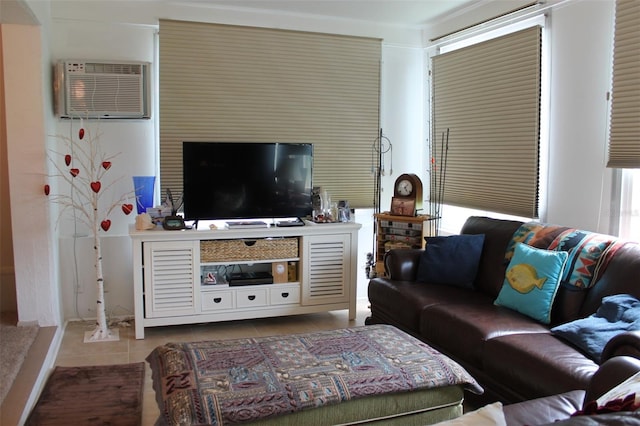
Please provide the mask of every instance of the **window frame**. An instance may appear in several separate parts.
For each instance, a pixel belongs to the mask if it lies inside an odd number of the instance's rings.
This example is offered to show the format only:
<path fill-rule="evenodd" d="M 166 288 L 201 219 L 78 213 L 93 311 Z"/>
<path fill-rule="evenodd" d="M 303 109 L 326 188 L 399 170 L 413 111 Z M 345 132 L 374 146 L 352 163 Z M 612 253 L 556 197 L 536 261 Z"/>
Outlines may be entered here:
<path fill-rule="evenodd" d="M 445 234 L 453 234 L 458 232 L 466 218 L 470 215 L 485 215 L 507 219 L 526 221 L 546 218 L 547 210 L 549 139 L 550 70 L 549 57 L 549 40 L 547 15 L 540 10 L 514 17 L 506 21 L 501 21 L 492 26 L 482 26 L 470 31 L 466 30 L 457 35 L 449 36 L 433 45 L 427 50 L 428 76 L 429 83 L 427 96 L 431 99 L 432 77 L 431 58 L 437 54 L 452 51 L 534 26 L 541 26 L 541 41 L 539 143 L 538 176 L 538 215 L 524 216 L 490 210 L 457 206 L 444 203 L 438 208 L 440 215 L 439 231 Z M 429 101 L 429 123 L 432 128 L 432 112 L 433 104 Z M 438 200 L 430 194 L 429 204 L 437 204 Z M 435 139 L 431 127 L 431 137 Z"/>

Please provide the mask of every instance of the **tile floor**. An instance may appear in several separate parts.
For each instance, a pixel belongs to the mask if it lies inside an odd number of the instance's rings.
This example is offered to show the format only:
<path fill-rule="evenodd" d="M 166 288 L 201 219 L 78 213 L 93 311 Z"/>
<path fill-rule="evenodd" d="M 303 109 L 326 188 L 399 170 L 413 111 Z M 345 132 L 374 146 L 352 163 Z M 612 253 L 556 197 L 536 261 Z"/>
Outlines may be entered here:
<path fill-rule="evenodd" d="M 120 341 L 111 342 L 83 343 L 85 331 L 94 329 L 93 322 L 70 322 L 66 328 L 55 364 L 59 366 L 79 366 L 142 362 L 156 346 L 172 341 L 190 341 L 247 337 L 255 337 L 284 334 L 300 333 L 364 325 L 364 320 L 369 315 L 368 300 L 359 298 L 357 306 L 357 319 L 349 322 L 347 310 L 313 314 L 239 321 L 149 328 L 145 329 L 145 339 L 136 340 L 134 327 L 119 327 Z M 143 406 L 143 426 L 154 424 L 159 414 L 152 385 L 151 372 L 147 363 L 145 379 Z"/>

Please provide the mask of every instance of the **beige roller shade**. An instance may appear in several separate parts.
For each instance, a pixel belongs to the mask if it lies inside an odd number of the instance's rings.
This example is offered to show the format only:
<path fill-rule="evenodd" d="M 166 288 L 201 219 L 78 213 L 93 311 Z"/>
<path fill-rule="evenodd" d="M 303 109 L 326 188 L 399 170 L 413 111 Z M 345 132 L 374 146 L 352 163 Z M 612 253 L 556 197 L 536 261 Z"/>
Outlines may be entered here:
<path fill-rule="evenodd" d="M 640 0 L 617 0 L 616 6 L 612 92 L 608 167 L 621 168 L 640 168 Z"/>
<path fill-rule="evenodd" d="M 444 182 L 444 204 L 486 210 L 526 217 L 538 217 L 538 176 L 540 115 L 541 28 L 536 26 L 494 39 L 433 57 L 432 62 L 432 115 L 432 156 L 436 161 L 436 186 L 431 188 L 431 200 L 438 200 L 437 188 Z M 449 129 L 448 151 L 443 145 L 441 137 Z M 442 178 L 439 167 L 447 157 L 446 175 Z"/>
<path fill-rule="evenodd" d="M 374 198 L 374 179 L 371 173 L 371 149 L 379 128 L 379 99 L 381 40 L 375 39 L 250 27 L 161 20 L 159 37 L 160 137 L 160 172 L 162 192 L 168 187 L 175 193 L 182 193 L 182 141 L 267 142 L 301 142 L 314 144 L 313 185 L 325 188 L 334 200 L 347 199 L 352 207 L 372 207 Z"/>

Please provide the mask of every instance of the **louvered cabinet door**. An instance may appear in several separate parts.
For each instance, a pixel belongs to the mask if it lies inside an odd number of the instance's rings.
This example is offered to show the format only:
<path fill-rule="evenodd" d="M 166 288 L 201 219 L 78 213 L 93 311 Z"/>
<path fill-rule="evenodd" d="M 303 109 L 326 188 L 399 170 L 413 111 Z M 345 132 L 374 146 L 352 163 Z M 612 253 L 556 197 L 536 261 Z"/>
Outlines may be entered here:
<path fill-rule="evenodd" d="M 145 318 L 157 318 L 195 314 L 197 304 L 196 283 L 199 279 L 199 241 L 177 241 L 175 242 L 150 242 L 144 244 L 144 280 Z"/>
<path fill-rule="evenodd" d="M 304 248 L 303 253 L 303 273 L 304 277 L 302 286 L 303 292 L 302 305 L 314 305 L 345 302 L 349 300 L 349 282 L 351 263 L 351 242 L 349 234 L 338 234 L 336 235 L 315 235 L 303 237 Z"/>

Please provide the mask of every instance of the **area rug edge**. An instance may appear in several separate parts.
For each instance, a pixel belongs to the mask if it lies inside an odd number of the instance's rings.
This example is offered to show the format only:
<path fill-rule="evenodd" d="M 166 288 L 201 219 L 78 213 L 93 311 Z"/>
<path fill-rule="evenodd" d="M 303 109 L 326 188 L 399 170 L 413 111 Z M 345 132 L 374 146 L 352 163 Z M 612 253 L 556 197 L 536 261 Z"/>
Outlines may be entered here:
<path fill-rule="evenodd" d="M 59 425 L 100 423 L 109 422 L 123 426 L 141 424 L 145 373 L 145 362 L 138 362 L 126 364 L 100 365 L 76 367 L 66 367 L 56 366 L 48 377 L 42 392 L 24 425 L 46 425 L 55 426 Z"/>

